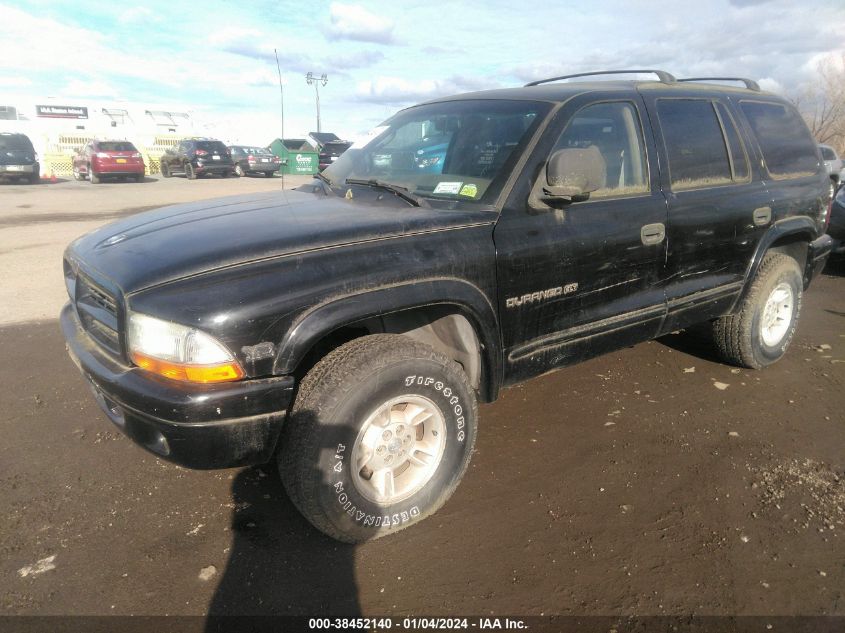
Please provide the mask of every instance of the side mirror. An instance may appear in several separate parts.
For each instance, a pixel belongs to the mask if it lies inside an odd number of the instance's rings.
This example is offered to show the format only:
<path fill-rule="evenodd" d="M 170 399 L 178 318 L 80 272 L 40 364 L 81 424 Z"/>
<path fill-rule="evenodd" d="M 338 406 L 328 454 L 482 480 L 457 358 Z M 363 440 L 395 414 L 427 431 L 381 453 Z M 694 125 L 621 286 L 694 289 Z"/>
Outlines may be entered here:
<path fill-rule="evenodd" d="M 570 201 L 574 198 L 584 196 L 603 187 L 606 180 L 606 164 L 601 154 L 596 146 L 592 145 L 586 148 L 570 148 L 558 150 L 552 154 L 546 166 L 546 184 L 542 188 L 541 199 L 566 199 Z"/>

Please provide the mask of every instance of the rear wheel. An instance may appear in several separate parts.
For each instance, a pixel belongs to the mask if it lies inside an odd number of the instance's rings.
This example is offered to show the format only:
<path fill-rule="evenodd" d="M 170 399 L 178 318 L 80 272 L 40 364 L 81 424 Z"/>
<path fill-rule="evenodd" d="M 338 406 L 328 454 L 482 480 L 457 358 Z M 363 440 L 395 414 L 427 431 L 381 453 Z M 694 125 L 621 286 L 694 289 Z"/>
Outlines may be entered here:
<path fill-rule="evenodd" d="M 88 170 L 88 179 L 91 184 L 100 184 L 101 180 L 100 176 L 95 173 L 91 165 L 89 165 Z"/>
<path fill-rule="evenodd" d="M 185 174 L 187 179 L 194 180 L 198 177 L 193 166 L 191 163 L 185 163 Z"/>
<path fill-rule="evenodd" d="M 162 177 L 165 178 L 170 178 L 171 174 L 170 169 L 167 163 L 163 162 L 160 165 L 160 169 Z"/>
<path fill-rule="evenodd" d="M 78 181 L 82 181 L 84 179 L 82 175 L 79 170 L 78 166 L 74 165 L 72 171 L 73 176 L 74 180 Z"/>
<path fill-rule="evenodd" d="M 136 174 L 134 177 L 135 182 L 140 183 L 144 181 L 145 174 Z"/>
<path fill-rule="evenodd" d="M 468 467 L 476 435 L 477 405 L 475 395 L 461 366 L 428 346 L 399 335 L 374 335 L 351 341 L 326 356 L 304 377 L 282 439 L 279 463 L 281 478 L 293 503 L 316 528 L 341 541 L 356 542 L 371 540 L 415 524 L 441 507 L 452 494 Z"/>
<path fill-rule="evenodd" d="M 30 184 L 34 184 L 33 185 L 42 183 L 41 182 L 40 171 L 35 171 L 29 175 L 28 179 Z"/>
<path fill-rule="evenodd" d="M 235 166 L 235 173 L 238 177 L 242 177 L 245 175 L 244 171 L 240 165 L 239 164 Z"/>
<path fill-rule="evenodd" d="M 274 177 L 274 172 L 273 172 L 268 171 L 264 172 L 265 177 L 271 178 Z"/>
<path fill-rule="evenodd" d="M 727 361 L 740 366 L 757 369 L 774 363 L 784 355 L 794 335 L 801 308 L 803 281 L 800 268 L 795 259 L 780 253 L 768 253 L 764 258 L 750 288 L 737 313 L 716 319 L 713 325 L 713 335 L 720 355 Z"/>

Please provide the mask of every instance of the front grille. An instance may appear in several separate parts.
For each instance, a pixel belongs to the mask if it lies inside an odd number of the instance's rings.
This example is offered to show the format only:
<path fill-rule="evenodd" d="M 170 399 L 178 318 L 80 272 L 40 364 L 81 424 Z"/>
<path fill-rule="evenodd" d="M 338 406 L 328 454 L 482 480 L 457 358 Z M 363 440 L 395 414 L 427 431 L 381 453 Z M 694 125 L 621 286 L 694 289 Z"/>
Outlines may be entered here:
<path fill-rule="evenodd" d="M 69 292 L 75 305 L 77 313 L 83 328 L 93 340 L 114 354 L 119 356 L 121 352 L 119 329 L 119 316 L 118 303 L 114 295 L 81 271 L 74 275 L 71 281 L 66 269 L 66 277 Z"/>

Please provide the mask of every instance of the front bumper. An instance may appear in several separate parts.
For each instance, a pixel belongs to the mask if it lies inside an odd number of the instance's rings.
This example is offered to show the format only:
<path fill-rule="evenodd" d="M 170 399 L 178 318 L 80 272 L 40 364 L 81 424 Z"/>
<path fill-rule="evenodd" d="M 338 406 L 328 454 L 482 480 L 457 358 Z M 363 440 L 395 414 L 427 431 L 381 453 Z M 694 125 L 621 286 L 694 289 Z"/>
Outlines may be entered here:
<path fill-rule="evenodd" d="M 829 256 L 833 250 L 834 246 L 834 239 L 829 235 L 825 234 L 810 243 L 804 277 L 804 282 L 805 288 L 821 273 Z"/>
<path fill-rule="evenodd" d="M 98 346 L 83 329 L 72 305 L 68 302 L 62 310 L 60 321 L 69 354 L 89 383 L 100 406 L 109 419 L 134 441 L 156 455 L 185 467 L 201 469 L 225 468 L 264 463 L 272 459 L 284 418 L 293 398 L 294 378 L 288 376 L 205 385 L 179 382 L 156 376 L 138 368 L 121 364 Z"/>

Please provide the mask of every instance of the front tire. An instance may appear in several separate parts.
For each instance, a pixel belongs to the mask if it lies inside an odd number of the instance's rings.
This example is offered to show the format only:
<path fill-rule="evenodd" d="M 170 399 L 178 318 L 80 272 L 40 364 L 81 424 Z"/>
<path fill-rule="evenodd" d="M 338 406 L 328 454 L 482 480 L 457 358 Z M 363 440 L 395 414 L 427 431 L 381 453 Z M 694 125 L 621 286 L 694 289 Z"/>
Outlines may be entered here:
<path fill-rule="evenodd" d="M 316 528 L 335 539 L 352 543 L 372 540 L 417 523 L 440 508 L 453 493 L 468 466 L 476 436 L 477 406 L 475 394 L 462 367 L 431 347 L 400 335 L 376 335 L 359 338 L 331 352 L 305 376 L 285 430 L 278 459 L 281 479 L 293 503 Z"/>
<path fill-rule="evenodd" d="M 735 365 L 755 369 L 759 369 L 774 363 L 784 355 L 794 335 L 801 309 L 803 285 L 801 270 L 795 259 L 780 253 L 768 253 L 764 258 L 747 295 L 743 301 L 738 312 L 715 320 L 713 324 L 713 333 L 717 348 L 723 359 Z"/>

